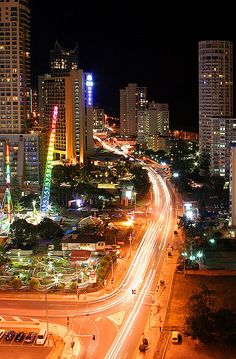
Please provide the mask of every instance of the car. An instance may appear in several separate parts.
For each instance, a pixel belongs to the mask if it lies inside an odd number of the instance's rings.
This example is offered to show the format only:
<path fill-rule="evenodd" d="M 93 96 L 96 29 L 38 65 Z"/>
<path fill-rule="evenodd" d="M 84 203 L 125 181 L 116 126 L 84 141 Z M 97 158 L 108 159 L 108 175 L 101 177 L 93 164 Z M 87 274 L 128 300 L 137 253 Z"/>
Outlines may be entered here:
<path fill-rule="evenodd" d="M 25 333 L 24 332 L 21 332 L 17 333 L 17 334 L 15 338 L 15 342 L 22 342 L 25 336 Z"/>
<path fill-rule="evenodd" d="M 47 333 L 46 329 L 41 329 L 38 335 L 37 334 L 36 345 L 44 345 L 44 344 L 46 341 L 47 337 Z"/>
<path fill-rule="evenodd" d="M 180 331 L 172 331 L 171 338 L 171 342 L 175 344 L 177 344 L 181 342 L 182 337 L 179 332 Z"/>
<path fill-rule="evenodd" d="M 16 333 L 15 331 L 11 330 L 12 331 L 8 331 L 5 335 L 5 341 L 9 341 L 13 340 L 14 337 Z"/>
<path fill-rule="evenodd" d="M 5 332 L 5 330 L 4 329 L 0 329 L 0 339 L 4 336 Z"/>
<path fill-rule="evenodd" d="M 26 334 L 24 341 L 26 343 L 33 343 L 36 337 L 36 333 L 34 332 L 30 332 Z"/>

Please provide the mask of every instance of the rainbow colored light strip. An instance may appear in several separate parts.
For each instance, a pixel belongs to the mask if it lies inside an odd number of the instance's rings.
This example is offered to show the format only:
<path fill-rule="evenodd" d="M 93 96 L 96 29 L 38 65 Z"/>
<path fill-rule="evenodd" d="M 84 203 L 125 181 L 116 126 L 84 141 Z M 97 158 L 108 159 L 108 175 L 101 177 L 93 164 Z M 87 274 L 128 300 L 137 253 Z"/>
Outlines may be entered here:
<path fill-rule="evenodd" d="M 13 208 L 11 195 L 10 190 L 10 147 L 8 143 L 6 146 L 6 184 L 7 204 L 7 214 L 9 226 L 12 222 L 12 214 Z"/>
<path fill-rule="evenodd" d="M 49 144 L 47 157 L 46 166 L 45 170 L 43 187 L 41 201 L 41 212 L 47 213 L 49 208 L 50 192 L 51 184 L 52 170 L 52 166 L 54 147 L 56 131 L 56 127 L 58 116 L 58 106 L 54 106 L 53 110 L 52 123 L 50 134 Z"/>

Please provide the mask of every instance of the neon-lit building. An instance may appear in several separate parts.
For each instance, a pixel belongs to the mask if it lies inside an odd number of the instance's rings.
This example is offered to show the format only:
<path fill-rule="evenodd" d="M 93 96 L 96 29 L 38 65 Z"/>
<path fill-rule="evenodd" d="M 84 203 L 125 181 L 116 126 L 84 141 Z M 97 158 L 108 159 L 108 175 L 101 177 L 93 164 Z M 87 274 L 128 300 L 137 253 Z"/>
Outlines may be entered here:
<path fill-rule="evenodd" d="M 48 137 L 47 143 L 48 143 L 50 130 L 52 109 L 55 104 L 58 105 L 58 114 L 59 112 L 54 149 L 54 160 L 68 160 L 73 162 L 78 161 L 83 163 L 87 156 L 93 155 L 93 81 L 93 77 L 91 73 L 86 73 L 80 70 L 72 70 L 68 76 L 52 76 L 46 75 L 44 80 L 40 82 L 42 87 L 40 92 L 41 96 L 40 102 L 41 106 L 41 120 L 43 131 Z"/>

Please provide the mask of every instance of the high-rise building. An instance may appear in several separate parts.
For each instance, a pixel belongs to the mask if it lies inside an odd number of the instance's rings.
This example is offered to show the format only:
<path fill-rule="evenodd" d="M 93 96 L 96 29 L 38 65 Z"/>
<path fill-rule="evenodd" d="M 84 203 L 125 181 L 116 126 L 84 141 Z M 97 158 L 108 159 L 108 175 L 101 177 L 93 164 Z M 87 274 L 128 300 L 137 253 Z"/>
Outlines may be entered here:
<path fill-rule="evenodd" d="M 78 47 L 77 43 L 74 49 L 63 49 L 60 45 L 58 41 L 56 41 L 53 50 L 50 51 L 50 72 L 52 76 L 60 76 L 69 75 L 71 70 L 77 70 L 78 68 Z"/>
<path fill-rule="evenodd" d="M 47 76 L 41 81 L 42 87 L 40 94 L 42 97 L 40 100 L 42 115 L 42 125 L 45 139 L 50 132 L 53 106 L 58 105 L 58 117 L 54 149 L 54 160 L 64 160 L 84 162 L 87 157 L 93 154 L 93 78 L 91 73 L 86 73 L 80 70 L 72 70 L 68 76 Z M 47 140 L 45 142 L 47 146 Z"/>
<path fill-rule="evenodd" d="M 120 134 L 128 136 L 137 136 L 138 128 L 138 116 L 142 116 L 142 114 L 147 108 L 148 101 L 147 100 L 147 87 L 137 87 L 137 84 L 131 83 L 128 86 L 120 90 Z"/>
<path fill-rule="evenodd" d="M 0 133 L 22 133 L 26 131 L 26 124 L 30 109 L 30 11 L 28 5 L 28 0 L 1 0 L 0 5 L 0 93 Z"/>
<path fill-rule="evenodd" d="M 31 133 L 29 134 L 0 134 L 0 192 L 4 194 L 4 190 L 6 183 L 6 144 L 9 144 L 10 150 L 10 171 L 12 177 L 17 176 L 22 190 L 27 194 L 39 190 L 40 179 L 40 162 L 41 158 L 40 149 L 40 135 L 36 133 Z"/>
<path fill-rule="evenodd" d="M 232 44 L 230 41 L 216 40 L 199 41 L 199 148 L 201 153 L 204 151 L 213 154 L 212 148 L 213 134 L 213 117 L 217 118 L 222 117 L 231 118 L 233 114 L 233 53 Z M 214 160 L 211 156 L 211 162 Z"/>
<path fill-rule="evenodd" d="M 158 134 L 162 136 L 169 136 L 169 107 L 167 103 L 155 103 L 153 100 L 149 105 L 147 112 L 148 114 L 148 120 L 146 124 L 146 133 L 149 135 L 153 135 Z"/>
<path fill-rule="evenodd" d="M 225 118 L 219 117 L 220 118 L 213 117 L 212 122 L 213 130 L 211 150 L 210 156 L 211 160 L 210 166 L 211 174 L 215 176 L 229 177 L 230 163 L 230 147 L 232 143 L 236 143 L 236 118 Z"/>
<path fill-rule="evenodd" d="M 94 118 L 93 119 L 94 125 L 93 127 L 95 131 L 98 131 L 104 129 L 105 125 L 105 116 L 104 109 L 98 108 L 94 108 L 93 110 L 93 114 Z"/>
<path fill-rule="evenodd" d="M 161 150 L 169 151 L 169 108 L 168 104 L 164 103 L 157 103 L 153 101 L 148 104 L 148 110 L 138 112 L 138 131 L 137 142 L 141 144 L 147 144 L 148 148 L 154 151 Z"/>

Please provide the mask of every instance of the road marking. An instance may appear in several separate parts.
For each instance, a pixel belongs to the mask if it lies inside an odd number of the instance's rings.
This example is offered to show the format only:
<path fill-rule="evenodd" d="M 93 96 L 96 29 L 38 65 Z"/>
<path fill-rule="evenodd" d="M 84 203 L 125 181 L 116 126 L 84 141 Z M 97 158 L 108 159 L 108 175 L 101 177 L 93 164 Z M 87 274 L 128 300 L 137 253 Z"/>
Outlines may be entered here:
<path fill-rule="evenodd" d="M 96 318 L 95 321 L 99 321 L 103 318 L 99 316 L 99 317 Z"/>
<path fill-rule="evenodd" d="M 106 317 L 109 319 L 117 325 L 121 325 L 124 319 L 124 317 L 126 313 L 123 309 L 122 311 L 120 311 L 114 314 Z"/>
<path fill-rule="evenodd" d="M 12 316 L 12 318 L 16 321 L 20 322 L 23 321 L 22 319 L 16 316 Z"/>

